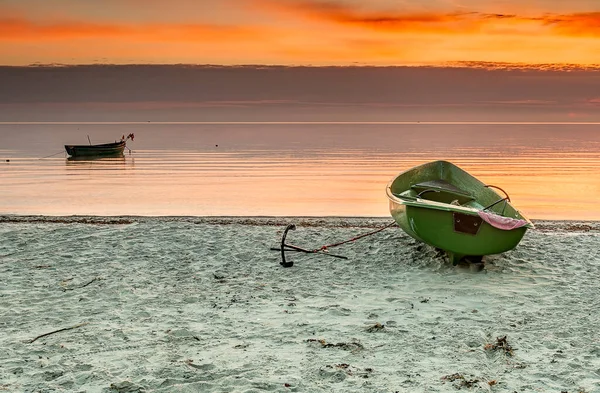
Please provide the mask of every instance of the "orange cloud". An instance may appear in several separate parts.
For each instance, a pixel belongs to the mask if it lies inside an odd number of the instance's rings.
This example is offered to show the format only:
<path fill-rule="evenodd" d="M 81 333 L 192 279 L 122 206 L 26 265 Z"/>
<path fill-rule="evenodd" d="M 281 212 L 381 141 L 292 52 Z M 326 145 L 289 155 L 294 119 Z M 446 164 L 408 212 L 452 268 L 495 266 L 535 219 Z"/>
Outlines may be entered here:
<path fill-rule="evenodd" d="M 201 24 L 161 24 L 153 23 L 128 25 L 112 23 L 99 23 L 72 21 L 58 21 L 50 23 L 35 22 L 24 18 L 0 18 L 0 41 L 30 41 L 53 40 L 66 40 L 84 38 L 107 38 L 130 39 L 146 42 L 161 41 L 176 41 L 180 42 L 207 41 L 255 40 L 267 35 L 266 28 L 228 26 Z"/>
<path fill-rule="evenodd" d="M 444 65 L 448 67 L 469 68 L 475 68 L 489 70 L 521 70 L 525 71 L 535 69 L 535 70 L 550 71 L 564 71 L 568 72 L 573 71 L 600 71 L 600 64 L 586 64 L 564 63 L 534 63 L 536 64 L 524 63 L 496 62 L 478 61 L 459 61 L 457 62 L 449 62 Z"/>
<path fill-rule="evenodd" d="M 589 99 L 588 98 L 587 103 L 595 106 L 600 106 L 600 97 L 596 98 Z"/>
<path fill-rule="evenodd" d="M 583 36 L 600 36 L 600 12 L 593 12 L 589 13 L 577 13 L 568 15 L 550 16 L 544 19 L 545 24 L 555 27 L 558 32 L 566 35 Z"/>
<path fill-rule="evenodd" d="M 398 32 L 403 31 L 426 30 L 438 32 L 454 32 L 458 24 L 467 18 L 467 14 L 452 14 L 418 13 L 411 14 L 378 12 L 361 10 L 345 5 L 331 2 L 303 1 L 284 2 L 269 0 L 250 0 L 254 5 L 265 10 L 283 12 L 319 21 L 326 21 L 346 25 L 363 27 L 377 30 Z"/>
<path fill-rule="evenodd" d="M 552 32 L 565 35 L 592 36 L 600 35 L 600 12 L 580 13 L 561 15 L 521 16 L 517 14 L 469 12 L 464 11 L 451 13 L 435 12 L 407 12 L 377 11 L 354 7 L 349 5 L 330 1 L 304 0 L 296 0 L 289 2 L 282 2 L 278 0 L 247 0 L 263 10 L 284 12 L 309 19 L 388 32 L 400 33 L 405 32 L 459 34 L 472 33 L 476 32 L 494 34 L 504 34 L 511 33 L 522 34 L 532 28 L 536 28 L 540 31 Z"/>

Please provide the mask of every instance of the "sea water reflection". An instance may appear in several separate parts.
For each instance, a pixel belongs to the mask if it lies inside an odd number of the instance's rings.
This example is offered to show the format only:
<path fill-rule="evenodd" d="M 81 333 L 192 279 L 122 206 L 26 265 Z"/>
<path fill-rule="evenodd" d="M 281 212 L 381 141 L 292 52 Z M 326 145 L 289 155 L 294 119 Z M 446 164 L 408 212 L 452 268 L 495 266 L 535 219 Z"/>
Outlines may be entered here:
<path fill-rule="evenodd" d="M 385 216 L 389 214 L 384 188 L 399 171 L 436 159 L 450 160 L 487 183 L 500 186 L 509 193 L 514 205 L 532 219 L 600 219 L 600 137 L 594 126 L 474 125 L 440 125 L 427 127 L 403 125 L 183 125 L 100 125 L 87 125 L 83 134 L 94 134 L 95 139 L 111 139 L 125 128 L 136 133 L 136 141 L 130 145 L 134 152 L 123 157 L 94 160 L 71 160 L 61 156 L 39 159 L 50 152 L 50 140 L 57 147 L 68 138 L 81 137 L 82 132 L 71 125 L 22 125 L 18 131 L 48 142 L 31 148 L 31 144 L 17 143 L 18 138 L 7 138 L 0 156 L 1 214 L 89 215 L 228 215 Z M 0 139 L 15 131 L 15 126 L 0 125 Z"/>

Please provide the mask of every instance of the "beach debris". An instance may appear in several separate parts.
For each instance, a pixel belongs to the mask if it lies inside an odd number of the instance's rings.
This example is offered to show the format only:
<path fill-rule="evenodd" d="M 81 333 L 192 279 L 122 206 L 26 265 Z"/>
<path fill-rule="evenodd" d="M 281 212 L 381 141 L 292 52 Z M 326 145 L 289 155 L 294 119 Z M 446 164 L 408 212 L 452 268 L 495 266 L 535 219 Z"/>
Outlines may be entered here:
<path fill-rule="evenodd" d="M 215 280 L 217 280 L 218 283 L 225 283 L 226 281 L 226 275 L 218 273 L 213 273 L 213 276 Z"/>
<path fill-rule="evenodd" d="M 114 391 L 120 393 L 141 393 L 146 392 L 146 389 L 143 387 L 135 384 L 129 381 L 121 381 L 123 382 L 113 383 L 110 386 L 110 391 Z"/>
<path fill-rule="evenodd" d="M 184 363 L 189 366 L 193 368 L 199 369 L 203 369 L 204 368 L 203 365 L 199 365 L 193 364 L 194 360 L 192 359 L 186 359 Z"/>
<path fill-rule="evenodd" d="M 455 373 L 449 375 L 443 376 L 441 379 L 445 382 L 447 381 L 452 383 L 458 389 L 465 387 L 469 389 L 477 385 L 482 381 L 476 378 L 467 378 L 463 375 L 459 373 Z M 494 385 L 498 382 L 494 381 Z"/>
<path fill-rule="evenodd" d="M 584 388 L 580 388 L 575 392 L 573 393 L 587 393 L 587 390 Z M 569 391 L 565 390 L 561 390 L 561 393 L 569 393 Z"/>
<path fill-rule="evenodd" d="M 320 344 L 322 348 L 329 348 L 336 347 L 345 350 L 355 351 L 364 349 L 364 346 L 358 342 L 354 341 L 354 342 L 347 343 L 343 342 L 339 343 L 332 344 L 334 343 L 328 343 L 323 339 L 308 339 L 305 341 L 310 342 L 315 342 Z"/>
<path fill-rule="evenodd" d="M 455 380 L 464 379 L 464 377 L 463 375 L 458 373 L 454 373 L 454 374 L 447 375 L 442 377 L 441 379 L 445 381 L 454 382 Z"/>
<path fill-rule="evenodd" d="M 210 363 L 207 363 L 195 364 L 193 359 L 186 359 L 183 363 L 188 366 L 194 369 L 202 370 L 206 371 L 211 370 L 215 368 L 214 364 Z"/>
<path fill-rule="evenodd" d="M 495 343 L 489 343 L 485 345 L 484 344 L 484 349 L 493 351 L 502 350 L 506 356 L 512 356 L 515 354 L 513 353 L 514 349 L 511 346 L 507 341 L 507 336 L 502 336 L 504 337 L 497 337 Z"/>
<path fill-rule="evenodd" d="M 370 333 L 377 332 L 381 331 L 385 329 L 385 325 L 378 322 L 366 328 L 366 331 Z"/>
<path fill-rule="evenodd" d="M 70 330 L 84 326 L 90 324 L 87 322 L 65 328 L 60 329 L 43 334 L 40 335 L 31 340 L 27 341 L 28 343 L 32 343 L 39 339 L 56 333 L 65 331 Z"/>
<path fill-rule="evenodd" d="M 62 288 L 61 288 L 63 292 L 68 291 L 85 288 L 86 287 L 88 286 L 99 279 L 100 278 L 96 277 L 92 279 L 92 280 L 81 286 L 70 288 L 65 286 L 66 282 L 70 281 L 73 279 L 66 280 L 62 282 L 60 284 Z"/>
<path fill-rule="evenodd" d="M 272 250 L 281 252 L 281 259 L 280 265 L 287 268 L 293 266 L 293 262 L 286 260 L 285 252 L 288 251 L 300 252 L 316 254 L 317 253 L 328 256 L 347 260 L 347 257 L 330 253 L 328 249 L 335 247 L 340 246 L 377 233 L 397 224 L 394 222 L 370 232 L 356 236 L 350 239 L 331 244 L 324 245 L 318 248 L 312 249 L 307 249 L 290 244 L 285 242 L 289 230 L 296 230 L 296 224 L 288 224 L 284 230 L 279 248 L 273 247 L 269 248 Z"/>
<path fill-rule="evenodd" d="M 324 372 L 326 370 L 343 371 L 346 375 L 351 376 L 356 376 L 364 378 L 369 378 L 369 375 L 374 372 L 373 368 L 366 368 L 362 369 L 357 367 L 352 366 L 346 363 L 341 363 L 339 364 L 327 365 L 320 371 Z"/>

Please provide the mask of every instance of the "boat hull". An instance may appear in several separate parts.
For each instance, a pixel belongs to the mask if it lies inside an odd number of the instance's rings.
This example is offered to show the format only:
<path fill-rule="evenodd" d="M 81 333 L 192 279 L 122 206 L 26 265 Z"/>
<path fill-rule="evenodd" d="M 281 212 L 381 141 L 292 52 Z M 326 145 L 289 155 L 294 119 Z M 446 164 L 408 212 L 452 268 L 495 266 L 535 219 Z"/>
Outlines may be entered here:
<path fill-rule="evenodd" d="M 533 224 L 507 202 L 503 209 L 504 220 L 516 220 L 525 225 L 508 230 L 499 228 L 488 223 L 480 214 L 486 206 L 503 198 L 503 197 L 466 172 L 450 163 L 443 161 L 438 161 L 414 168 L 399 175 L 388 186 L 387 191 L 391 215 L 403 231 L 414 238 L 446 252 L 451 262 L 456 265 L 464 257 L 476 257 L 470 259 L 477 260 L 486 255 L 503 253 L 516 247 L 527 231 Z M 420 192 L 420 184 L 434 185 L 425 192 Z M 449 184 L 444 188 L 435 189 L 435 184 Z"/>
<path fill-rule="evenodd" d="M 479 223 L 480 227 L 477 233 L 460 232 L 455 230 L 455 216 L 453 212 L 398 204 L 390 201 L 390 208 L 391 214 L 402 230 L 415 239 L 445 251 L 453 265 L 465 257 L 478 257 L 506 252 L 516 247 L 526 233 L 527 227 L 523 227 L 507 231 L 498 229 L 483 221 Z"/>
<path fill-rule="evenodd" d="M 123 142 L 118 142 L 105 144 L 95 145 L 65 145 L 65 149 L 68 155 L 72 157 L 116 157 L 123 156 L 124 150 L 126 145 L 125 141 L 121 141 Z"/>

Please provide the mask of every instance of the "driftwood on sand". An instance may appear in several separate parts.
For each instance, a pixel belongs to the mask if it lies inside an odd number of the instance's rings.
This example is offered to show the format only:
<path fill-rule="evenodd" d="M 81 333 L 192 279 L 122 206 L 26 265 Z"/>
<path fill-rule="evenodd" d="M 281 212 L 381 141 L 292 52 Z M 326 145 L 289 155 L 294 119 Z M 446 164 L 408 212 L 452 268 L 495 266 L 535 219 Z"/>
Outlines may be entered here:
<path fill-rule="evenodd" d="M 84 326 L 88 324 L 88 322 L 87 322 L 65 328 L 60 329 L 43 334 L 40 335 L 28 341 L 28 343 L 32 343 L 41 338 L 60 332 L 70 330 Z"/>

